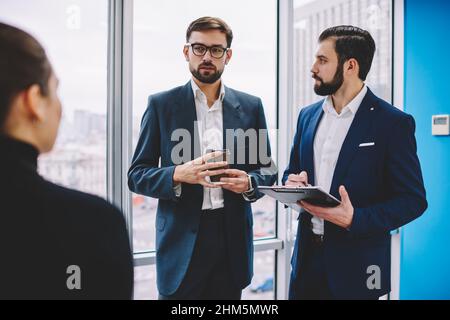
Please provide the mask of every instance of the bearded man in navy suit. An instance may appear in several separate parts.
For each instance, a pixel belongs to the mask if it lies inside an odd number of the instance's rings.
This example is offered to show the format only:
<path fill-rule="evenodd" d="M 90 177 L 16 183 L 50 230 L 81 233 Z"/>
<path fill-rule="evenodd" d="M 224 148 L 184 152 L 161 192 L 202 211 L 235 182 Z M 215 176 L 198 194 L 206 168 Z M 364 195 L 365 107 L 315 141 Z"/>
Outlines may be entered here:
<path fill-rule="evenodd" d="M 301 202 L 297 237 L 292 258 L 292 270 L 290 288 L 290 299 L 376 299 L 390 292 L 390 275 L 391 232 L 419 217 L 427 208 L 424 186 L 416 148 L 414 119 L 373 94 L 364 82 L 371 67 L 375 51 L 375 43 L 369 32 L 353 26 L 338 26 L 327 29 L 320 35 L 319 45 L 311 72 L 315 82 L 314 91 L 327 99 L 301 109 L 288 167 L 282 178 L 284 185 L 295 186 L 317 185 L 341 200 L 341 204 L 333 208 L 324 208 Z"/>
<path fill-rule="evenodd" d="M 157 282 L 160 299 L 173 300 L 240 299 L 243 288 L 250 284 L 253 274 L 253 221 L 251 203 L 263 196 L 256 188 L 262 185 L 272 185 L 277 177 L 270 156 L 266 122 L 261 99 L 226 87 L 220 77 L 232 56 L 231 46 L 233 34 L 229 26 L 220 18 L 204 17 L 191 23 L 187 31 L 183 53 L 192 73 L 192 79 L 186 85 L 150 96 L 147 110 L 143 117 L 140 136 L 129 172 L 129 187 L 133 192 L 159 199 L 156 223 L 156 254 Z M 219 152 L 209 154 L 207 150 L 220 150 L 229 149 L 229 155 Z M 208 162 L 217 156 L 230 161 Z"/>

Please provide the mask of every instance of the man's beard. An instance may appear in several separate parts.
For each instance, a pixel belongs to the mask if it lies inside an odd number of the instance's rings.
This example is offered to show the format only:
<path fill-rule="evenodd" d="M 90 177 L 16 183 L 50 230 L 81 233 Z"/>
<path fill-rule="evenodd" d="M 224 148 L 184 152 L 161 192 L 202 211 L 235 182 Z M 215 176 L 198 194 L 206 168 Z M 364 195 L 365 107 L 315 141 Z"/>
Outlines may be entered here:
<path fill-rule="evenodd" d="M 203 64 L 199 66 L 197 70 L 191 68 L 191 74 L 198 80 L 203 83 L 208 84 L 212 84 L 216 82 L 216 81 L 220 79 L 223 73 L 223 70 L 219 71 L 214 65 L 210 64 Z M 215 71 L 211 70 L 208 75 L 203 75 L 199 72 L 201 67 L 214 67 Z"/>
<path fill-rule="evenodd" d="M 332 95 L 336 93 L 341 87 L 343 83 L 344 80 L 343 75 L 343 65 L 339 64 L 333 79 L 331 82 L 326 83 L 320 78 L 313 74 L 313 78 L 321 82 L 320 83 L 320 84 L 314 86 L 314 90 L 317 95 L 324 96 Z"/>

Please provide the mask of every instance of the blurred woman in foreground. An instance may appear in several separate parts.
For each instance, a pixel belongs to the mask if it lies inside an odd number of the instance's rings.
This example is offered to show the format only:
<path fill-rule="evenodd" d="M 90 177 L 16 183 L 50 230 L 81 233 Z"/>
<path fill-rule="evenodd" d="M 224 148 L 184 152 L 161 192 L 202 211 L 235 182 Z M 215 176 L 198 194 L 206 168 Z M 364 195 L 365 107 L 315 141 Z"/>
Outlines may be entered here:
<path fill-rule="evenodd" d="M 54 146 L 61 117 L 61 104 L 57 94 L 58 80 L 43 48 L 35 38 L 20 29 L 0 23 L 0 299 L 132 299 L 133 283 L 132 256 L 123 216 L 116 208 L 99 198 L 52 184 L 40 176 L 37 171 L 37 159 L 39 154 L 49 152 Z"/>

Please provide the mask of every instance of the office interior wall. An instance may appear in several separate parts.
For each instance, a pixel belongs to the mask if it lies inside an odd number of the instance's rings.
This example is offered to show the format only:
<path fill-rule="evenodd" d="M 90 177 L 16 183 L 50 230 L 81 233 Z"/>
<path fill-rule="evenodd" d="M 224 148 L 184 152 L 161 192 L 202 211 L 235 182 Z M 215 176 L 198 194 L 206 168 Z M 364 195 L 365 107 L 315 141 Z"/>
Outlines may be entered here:
<path fill-rule="evenodd" d="M 421 161 L 429 207 L 422 217 L 402 229 L 402 249 L 400 281 L 400 299 L 450 299 L 450 220 L 447 216 L 450 212 L 450 198 L 448 193 L 450 189 L 450 137 L 437 137 L 431 135 L 431 117 L 436 114 L 450 114 L 450 107 L 448 95 L 450 91 L 450 64 L 446 61 L 450 47 L 448 39 L 450 2 L 435 0 L 405 0 L 405 111 L 413 115 L 416 121 L 416 134 L 419 157 Z"/>

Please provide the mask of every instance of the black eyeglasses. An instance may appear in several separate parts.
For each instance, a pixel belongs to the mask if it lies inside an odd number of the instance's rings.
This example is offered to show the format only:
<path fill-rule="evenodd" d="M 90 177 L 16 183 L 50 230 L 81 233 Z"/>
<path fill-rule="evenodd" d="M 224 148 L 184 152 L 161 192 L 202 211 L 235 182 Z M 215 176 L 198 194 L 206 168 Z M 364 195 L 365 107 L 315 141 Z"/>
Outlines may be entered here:
<path fill-rule="evenodd" d="M 192 51 L 194 55 L 204 57 L 209 50 L 211 56 L 214 58 L 219 59 L 223 57 L 225 53 L 230 49 L 228 48 L 224 48 L 221 46 L 213 46 L 209 47 L 202 44 L 196 43 L 192 44 L 188 43 L 185 45 L 188 46 L 192 48 Z"/>

